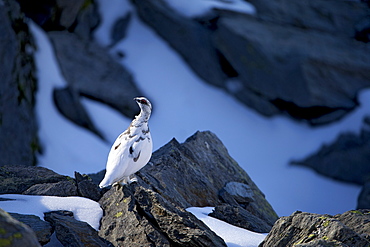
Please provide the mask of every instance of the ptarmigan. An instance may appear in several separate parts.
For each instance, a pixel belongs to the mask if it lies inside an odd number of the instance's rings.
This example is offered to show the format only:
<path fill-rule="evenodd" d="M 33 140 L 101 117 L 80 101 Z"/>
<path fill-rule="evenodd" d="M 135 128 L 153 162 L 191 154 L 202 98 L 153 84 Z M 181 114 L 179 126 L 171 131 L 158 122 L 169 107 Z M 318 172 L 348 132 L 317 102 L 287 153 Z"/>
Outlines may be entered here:
<path fill-rule="evenodd" d="M 109 153 L 106 168 L 106 173 L 104 178 L 99 185 L 100 188 L 106 187 L 113 184 L 118 183 L 126 184 L 137 180 L 135 177 L 131 178 L 130 177 L 147 164 L 151 157 L 152 153 L 152 140 L 148 125 L 148 121 L 150 117 L 152 108 L 151 103 L 144 97 L 133 98 L 138 104 L 141 110 L 140 114 L 134 118 L 127 130 L 120 134 L 113 144 Z"/>

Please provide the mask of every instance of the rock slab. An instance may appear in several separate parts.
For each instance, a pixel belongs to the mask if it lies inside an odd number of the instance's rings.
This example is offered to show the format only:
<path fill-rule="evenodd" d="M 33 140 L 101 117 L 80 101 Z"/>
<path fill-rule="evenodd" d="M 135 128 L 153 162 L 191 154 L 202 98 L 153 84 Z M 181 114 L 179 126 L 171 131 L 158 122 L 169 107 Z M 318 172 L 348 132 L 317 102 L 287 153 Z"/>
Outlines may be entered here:
<path fill-rule="evenodd" d="M 323 175 L 342 181 L 362 185 L 364 185 L 370 177 L 370 124 L 366 123 L 366 119 L 365 117 L 364 125 L 359 134 L 350 132 L 340 134 L 336 140 L 330 144 L 324 145 L 315 153 L 300 161 L 294 161 L 293 164 L 308 167 Z"/>
<path fill-rule="evenodd" d="M 108 240 L 115 246 L 219 246 L 226 246 L 222 239 L 214 233 L 198 219 L 190 213 L 179 207 L 174 205 L 157 193 L 149 188 L 133 184 L 118 189 L 114 188 L 107 192 L 103 197 L 100 202 L 106 215 L 103 218 L 99 235 Z"/>
<path fill-rule="evenodd" d="M 45 220 L 50 222 L 55 230 L 57 239 L 66 247 L 74 247 L 80 246 L 82 247 L 87 246 L 94 247 L 92 246 L 101 247 L 109 246 L 109 243 L 99 237 L 97 231 L 91 227 L 88 223 L 76 220 L 73 217 L 73 213 L 66 211 L 54 211 L 45 213 Z"/>
<path fill-rule="evenodd" d="M 311 246 L 317 246 L 321 247 L 328 246 L 341 246 L 362 247 L 369 246 L 370 242 L 369 238 L 370 234 L 369 221 L 370 223 L 370 214 L 369 210 L 360 210 L 356 211 L 349 211 L 341 215 L 331 216 L 300 212 L 298 211 L 287 217 L 281 217 L 275 224 L 270 232 L 265 239 L 258 247 L 266 247 L 273 246 L 277 247 L 294 246 L 306 247 Z"/>

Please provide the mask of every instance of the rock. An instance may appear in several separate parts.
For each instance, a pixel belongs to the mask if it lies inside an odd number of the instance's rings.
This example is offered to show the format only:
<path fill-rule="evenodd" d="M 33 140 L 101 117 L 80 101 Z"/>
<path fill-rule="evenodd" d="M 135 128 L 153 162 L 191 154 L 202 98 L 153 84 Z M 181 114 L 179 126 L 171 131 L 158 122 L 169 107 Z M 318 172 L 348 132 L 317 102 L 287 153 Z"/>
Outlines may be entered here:
<path fill-rule="evenodd" d="M 88 177 L 92 179 L 91 180 L 95 185 L 99 185 L 100 183 L 103 179 L 105 175 L 106 171 L 105 169 L 97 173 L 87 174 Z"/>
<path fill-rule="evenodd" d="M 370 179 L 368 179 L 363 186 L 358 198 L 357 207 L 357 209 L 369 209 L 370 207 Z"/>
<path fill-rule="evenodd" d="M 281 217 L 275 224 L 270 232 L 265 239 L 258 247 L 271 246 L 281 247 L 290 246 L 349 246 L 353 247 L 362 246 L 368 246 L 370 242 L 368 238 L 369 234 L 368 224 L 368 215 L 364 216 L 358 216 L 356 213 L 348 212 L 342 215 L 338 215 L 334 217 L 329 215 L 323 215 L 308 213 L 303 213 L 298 211 L 287 217 Z M 367 219 L 367 225 L 364 227 L 356 225 L 353 225 L 353 222 L 366 222 Z"/>
<path fill-rule="evenodd" d="M 145 166 L 138 174 L 143 180 L 154 187 L 156 191 L 166 199 L 184 208 L 193 207 L 217 206 L 225 202 L 219 196 L 219 192 L 227 183 L 234 182 L 244 184 L 240 187 L 247 188 L 248 197 L 253 195 L 253 200 L 244 198 L 241 204 L 237 203 L 235 204 L 243 207 L 251 213 L 272 225 L 276 221 L 277 216 L 271 206 L 266 200 L 263 193 L 262 193 L 248 175 L 230 156 L 227 150 L 217 136 L 208 131 L 196 133 L 190 137 L 181 145 L 174 139 L 154 153 L 153 153 L 150 165 Z M 245 204 L 246 200 L 251 202 Z"/>
<path fill-rule="evenodd" d="M 36 23 L 42 27 L 45 31 L 62 30 L 68 30 L 69 32 L 73 32 L 82 38 L 89 39 L 92 34 L 92 32 L 99 24 L 100 20 L 95 1 L 89 1 L 81 0 L 73 1 L 69 0 L 35 1 L 31 3 L 26 0 L 17 0 L 20 4 L 23 12 Z"/>
<path fill-rule="evenodd" d="M 347 226 L 353 230 L 362 237 L 363 237 L 368 240 L 369 244 L 370 242 L 370 210 L 368 209 L 363 209 L 361 210 L 351 210 L 339 215 L 336 215 L 335 218 L 337 219 Z"/>
<path fill-rule="evenodd" d="M 369 51 L 369 47 L 361 43 L 348 39 L 341 39 L 331 34 L 309 30 L 304 30 L 294 27 L 281 25 L 271 22 L 262 22 L 256 17 L 232 13 L 222 12 L 217 23 L 217 29 L 214 34 L 215 40 L 215 45 L 238 73 L 241 85 L 240 89 L 232 93 L 240 100 L 265 115 L 271 115 L 284 111 L 290 115 L 299 119 L 305 119 L 312 124 L 321 124 L 336 120 L 343 116 L 357 106 L 356 97 L 359 90 L 370 86 L 370 74 L 365 72 L 370 69 L 370 60 L 366 55 Z"/>
<path fill-rule="evenodd" d="M 0 193 L 3 194 L 11 193 L 16 194 L 21 194 L 28 189 L 33 185 L 37 184 L 52 183 L 57 183 L 61 181 L 66 181 L 67 177 L 58 174 L 46 168 L 41 167 L 23 166 L 2 166 L 0 169 Z"/>
<path fill-rule="evenodd" d="M 249 204 L 249 203 L 254 201 L 253 197 L 254 195 L 253 190 L 246 184 L 234 182 L 230 182 L 225 185 L 225 187 L 221 189 L 223 190 L 231 196 L 237 203 L 242 204 Z"/>
<path fill-rule="evenodd" d="M 211 37 L 211 30 L 204 28 L 201 24 L 182 16 L 168 6 L 166 2 L 162 0 L 135 0 L 133 2 L 140 17 L 144 21 L 150 26 L 179 53 L 199 77 L 208 82 L 217 86 L 222 86 L 227 78 L 227 74 L 223 70 L 220 61 L 222 59 L 222 55 L 213 47 Z"/>
<path fill-rule="evenodd" d="M 126 15 L 121 18 L 118 19 L 114 24 L 111 31 L 111 37 L 112 43 L 108 46 L 112 47 L 120 41 L 126 37 L 127 30 L 131 20 L 132 15 L 129 11 Z"/>
<path fill-rule="evenodd" d="M 320 0 L 306 2 L 286 0 L 280 0 L 272 4 L 268 1 L 252 1 L 258 10 L 255 15 L 248 15 L 218 8 L 192 19 L 177 12 L 161 0 L 150 1 L 149 0 L 134 1 L 139 16 L 174 48 L 204 81 L 224 89 L 248 106 L 267 116 L 285 113 L 297 119 L 303 119 L 313 125 L 328 123 L 339 119 L 358 106 L 356 98 L 360 90 L 370 86 L 370 75 L 366 72 L 370 70 L 369 46 L 355 40 L 368 39 L 369 27 L 368 18 L 370 11 L 365 3 L 340 1 L 334 8 L 331 2 Z"/>
<path fill-rule="evenodd" d="M 61 114 L 71 121 L 78 125 L 91 131 L 103 140 L 105 140 L 105 138 L 101 132 L 97 128 L 94 124 L 90 117 L 88 113 L 80 101 L 80 95 L 69 87 L 65 88 L 54 88 L 53 92 L 53 96 L 54 102 L 57 108 Z"/>
<path fill-rule="evenodd" d="M 101 47 L 94 42 L 89 42 L 80 38 L 75 34 L 67 32 L 49 32 L 48 34 L 55 49 L 56 57 L 61 69 L 62 74 L 68 83 L 69 88 L 80 95 L 102 102 L 114 108 L 123 114 L 131 118 L 134 114 L 138 113 L 138 108 L 133 98 L 142 94 L 134 83 L 131 75 L 125 68 L 111 57 L 106 50 Z"/>
<path fill-rule="evenodd" d="M 218 219 L 219 219 L 233 225 L 255 232 L 262 233 L 266 233 L 270 231 L 272 227 L 272 225 L 267 224 L 265 221 L 255 216 L 240 206 L 233 206 L 225 204 L 226 205 L 220 205 L 216 206 L 212 213 L 208 215 Z"/>
<path fill-rule="evenodd" d="M 52 228 L 49 222 L 42 220 L 37 216 L 33 215 L 25 215 L 14 213 L 9 213 L 12 217 L 30 227 L 36 235 L 38 242 L 42 245 L 43 245 L 49 242 L 52 232 Z"/>
<path fill-rule="evenodd" d="M 79 174 L 81 173 L 75 172 L 75 178 L 77 185 L 78 194 L 83 197 L 85 197 L 95 201 L 99 201 L 101 197 L 102 196 L 98 186 L 92 182 L 92 179 L 88 177 L 90 176 L 84 175 Z"/>
<path fill-rule="evenodd" d="M 105 213 L 101 222 L 100 236 L 108 240 L 115 246 L 226 246 L 223 240 L 213 232 L 202 222 L 193 215 L 185 210 L 171 203 L 149 187 L 149 185 L 143 186 L 144 182 L 141 180 L 140 185 L 135 183 L 128 186 L 124 186 L 118 189 L 113 188 L 104 195 L 100 202 Z"/>
<path fill-rule="evenodd" d="M 264 232 L 268 231 L 276 220 L 277 215 L 264 197 L 262 193 L 245 172 L 229 155 L 222 143 L 213 133 L 207 131 L 196 133 L 181 144 L 174 139 L 153 154 L 150 163 L 137 174 L 138 181 L 127 186 L 112 188 L 105 193 L 99 202 L 104 211 L 101 228 L 99 234 L 115 245 L 130 246 L 135 243 L 139 246 L 155 245 L 166 246 L 172 245 L 191 246 L 216 246 L 225 245 L 205 225 L 185 210 L 189 207 L 215 206 L 219 215 L 231 223 L 235 223 Z M 225 205 L 223 199 L 219 197 L 219 190 L 228 190 L 231 194 L 233 205 L 226 205 L 224 210 L 217 209 L 218 205 Z M 238 222 L 233 222 L 230 211 L 238 212 Z M 98 183 L 104 174 L 100 173 L 95 179 Z M 254 222 L 246 222 L 250 220 Z"/>
<path fill-rule="evenodd" d="M 323 175 L 336 179 L 347 182 L 363 185 L 370 176 L 370 131 L 366 125 L 359 134 L 351 133 L 346 133 L 340 134 L 338 138 L 332 143 L 327 145 L 323 145 L 320 150 L 313 154 L 303 160 L 291 162 L 293 163 L 291 164 L 304 166 L 308 167 Z"/>
<path fill-rule="evenodd" d="M 96 247 L 105 246 L 109 246 L 109 243 L 99 237 L 97 231 L 94 230 L 88 223 L 75 220 L 72 212 L 60 211 L 54 211 L 45 213 L 45 220 L 49 221 L 55 229 L 56 234 L 57 238 L 65 247 L 70 246 L 98 246 Z"/>
<path fill-rule="evenodd" d="M 281 25 L 288 25 L 303 29 L 313 30 L 327 33 L 344 38 L 353 38 L 356 32 L 360 32 L 363 28 L 356 29 L 356 27 L 369 17 L 370 11 L 365 2 L 341 1 L 337 1 L 334 8 L 332 3 L 324 0 L 303 1 L 285 0 L 279 0 L 272 2 L 265 0 L 260 1 L 252 0 L 249 2 L 254 5 L 258 14 L 258 18 L 266 21 L 278 23 Z"/>
<path fill-rule="evenodd" d="M 36 159 L 35 153 L 40 150 L 40 147 L 37 134 L 37 123 L 34 111 L 36 86 L 35 71 L 35 65 L 33 55 L 35 45 L 30 33 L 23 14 L 20 11 L 18 3 L 12 0 L 5 0 L 1 2 L 0 15 L 0 43 L 1 65 L 0 76 L 1 80 L 0 87 L 0 143 L 2 143 L 0 151 L 0 166 L 7 165 L 36 165 Z"/>
<path fill-rule="evenodd" d="M 38 195 L 57 196 L 65 197 L 70 196 L 78 196 L 77 188 L 73 181 L 59 181 L 61 182 L 53 183 L 35 184 L 25 191 L 23 194 L 28 195 Z"/>
<path fill-rule="evenodd" d="M 109 241 L 115 246 L 150 246 L 151 244 L 155 246 L 170 246 L 168 238 L 160 232 L 158 228 L 149 222 L 147 218 L 139 212 L 140 210 L 132 193 L 125 185 L 122 189 L 115 191 L 112 189 L 105 193 L 99 203 L 104 211 L 104 215 L 101 221 L 101 225 L 99 233 L 99 236 Z"/>
<path fill-rule="evenodd" d="M 6 212 L 0 208 L 0 240 L 1 246 L 6 246 L 13 247 L 24 246 L 35 247 L 41 246 L 38 241 L 35 234 L 31 229 L 31 228 L 15 219 Z"/>

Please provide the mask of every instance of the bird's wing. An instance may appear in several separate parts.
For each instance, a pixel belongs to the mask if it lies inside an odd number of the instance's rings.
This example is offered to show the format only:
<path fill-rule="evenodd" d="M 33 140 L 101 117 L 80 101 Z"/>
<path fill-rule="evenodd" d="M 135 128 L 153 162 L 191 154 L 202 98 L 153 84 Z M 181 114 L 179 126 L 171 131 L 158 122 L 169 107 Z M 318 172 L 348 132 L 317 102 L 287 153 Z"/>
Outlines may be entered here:
<path fill-rule="evenodd" d="M 129 158 L 128 160 L 129 153 L 128 148 L 129 150 L 130 143 L 128 137 L 129 136 L 123 135 L 121 134 L 115 141 L 111 148 L 111 149 L 108 156 L 106 167 L 106 174 L 104 179 L 107 183 L 111 184 L 122 178 L 126 169 L 127 169 Z"/>
<path fill-rule="evenodd" d="M 139 136 L 134 136 L 136 137 L 134 142 L 132 142 L 129 148 L 129 157 L 133 159 L 134 163 L 135 162 L 139 159 L 143 146 L 145 138 L 146 137 L 141 136 L 137 135 Z"/>

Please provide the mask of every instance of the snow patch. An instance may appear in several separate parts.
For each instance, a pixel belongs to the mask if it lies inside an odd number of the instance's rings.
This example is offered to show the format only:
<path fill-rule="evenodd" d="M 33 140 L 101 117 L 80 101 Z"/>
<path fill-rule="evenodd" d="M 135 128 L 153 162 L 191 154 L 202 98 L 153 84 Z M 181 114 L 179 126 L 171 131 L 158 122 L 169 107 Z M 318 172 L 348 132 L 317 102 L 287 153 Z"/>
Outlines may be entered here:
<path fill-rule="evenodd" d="M 213 9 L 222 9 L 247 14 L 255 14 L 256 12 L 255 7 L 251 4 L 243 0 L 165 0 L 169 6 L 177 12 L 186 17 L 191 18 L 199 17 L 208 13 Z"/>
<path fill-rule="evenodd" d="M 225 222 L 212 217 L 207 215 L 212 212 L 214 208 L 212 207 L 205 207 L 201 208 L 197 207 L 186 208 L 186 210 L 196 216 L 200 220 L 204 222 L 208 227 L 224 240 L 228 247 L 256 247 L 263 241 L 267 234 L 256 233 L 239 227 L 234 226 Z"/>
<path fill-rule="evenodd" d="M 0 201 L 0 207 L 7 212 L 14 213 L 29 215 L 35 215 L 41 218 L 39 219 L 44 219 L 44 213 L 52 211 L 65 210 L 73 212 L 75 220 L 77 220 L 86 222 L 92 227 L 96 230 L 98 230 L 100 225 L 100 220 L 103 215 L 103 211 L 100 207 L 99 203 L 89 199 L 81 197 L 67 197 L 45 196 L 28 195 L 8 194 L 1 194 L 0 198 L 11 199 L 8 201 Z"/>

